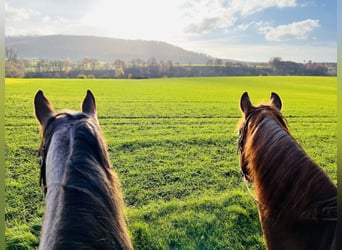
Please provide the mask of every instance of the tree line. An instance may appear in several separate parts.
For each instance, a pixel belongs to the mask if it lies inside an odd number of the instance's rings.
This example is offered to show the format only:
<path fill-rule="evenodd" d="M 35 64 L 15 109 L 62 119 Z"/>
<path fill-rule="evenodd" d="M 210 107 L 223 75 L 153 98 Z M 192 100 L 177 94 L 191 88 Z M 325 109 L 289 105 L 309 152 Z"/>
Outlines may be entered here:
<path fill-rule="evenodd" d="M 208 76 L 242 76 L 273 75 L 318 75 L 322 76 L 331 75 L 336 75 L 336 63 L 314 63 L 310 61 L 306 63 L 297 63 L 289 61 L 284 61 L 279 57 L 271 58 L 268 63 L 246 63 L 227 61 L 220 59 L 214 59 L 210 60 L 204 65 L 192 65 L 190 62 L 186 65 L 170 61 L 158 60 L 155 58 L 150 58 L 146 60 L 140 59 L 135 59 L 128 62 L 118 59 L 108 62 L 100 61 L 94 58 L 83 57 L 85 59 L 78 61 L 73 61 L 69 58 L 62 60 L 34 59 L 20 59 L 14 50 L 6 48 L 5 69 L 5 76 L 11 78 L 105 78 L 128 79 L 160 78 L 165 77 L 185 77 Z"/>

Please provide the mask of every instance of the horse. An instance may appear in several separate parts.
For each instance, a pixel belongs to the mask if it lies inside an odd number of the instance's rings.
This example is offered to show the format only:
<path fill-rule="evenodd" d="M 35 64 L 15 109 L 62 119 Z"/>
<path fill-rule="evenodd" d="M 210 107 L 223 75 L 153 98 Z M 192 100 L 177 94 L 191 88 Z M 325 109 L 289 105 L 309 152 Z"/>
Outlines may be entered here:
<path fill-rule="evenodd" d="M 243 114 L 238 126 L 239 132 L 238 148 L 241 173 L 247 184 L 250 182 L 254 188 L 253 198 L 257 204 L 260 224 L 267 249 L 274 250 L 289 249 L 293 250 L 300 249 L 336 249 L 337 201 L 337 187 L 317 164 L 309 157 L 301 146 L 296 141 L 289 131 L 287 123 L 281 112 L 282 102 L 278 94 L 272 92 L 269 103 L 253 106 L 247 92 L 244 92 L 240 100 L 240 109 Z"/>
<path fill-rule="evenodd" d="M 39 249 L 133 249 L 127 228 L 123 199 L 119 180 L 110 163 L 105 140 L 102 135 L 97 116 L 95 98 L 89 89 L 82 104 L 82 112 L 68 111 L 56 113 L 53 107 L 40 89 L 36 94 L 34 100 L 35 115 L 39 122 L 42 135 L 41 144 L 38 151 L 40 166 L 40 182 L 44 186 L 45 204 L 45 211 L 43 220 L 41 237 Z"/>

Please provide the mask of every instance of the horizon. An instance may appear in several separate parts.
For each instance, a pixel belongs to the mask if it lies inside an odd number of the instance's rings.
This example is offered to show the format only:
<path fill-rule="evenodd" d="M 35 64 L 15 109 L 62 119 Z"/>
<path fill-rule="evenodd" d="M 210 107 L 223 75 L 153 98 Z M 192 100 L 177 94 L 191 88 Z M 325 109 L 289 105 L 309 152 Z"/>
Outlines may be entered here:
<path fill-rule="evenodd" d="M 301 0 L 272 0 L 265 2 L 259 2 L 252 0 L 237 1 L 179 0 L 167 3 L 155 0 L 150 0 L 144 3 L 132 0 L 120 4 L 109 0 L 100 0 L 95 3 L 90 0 L 69 2 L 65 1 L 51 1 L 47 2 L 36 0 L 24 3 L 18 0 L 5 0 L 5 37 L 24 36 L 68 35 L 102 37 L 107 38 L 164 42 L 190 51 L 211 56 L 215 58 L 248 62 L 268 62 L 270 58 L 279 57 L 283 60 L 301 63 L 310 61 L 317 62 L 337 62 L 337 17 L 335 1 Z"/>

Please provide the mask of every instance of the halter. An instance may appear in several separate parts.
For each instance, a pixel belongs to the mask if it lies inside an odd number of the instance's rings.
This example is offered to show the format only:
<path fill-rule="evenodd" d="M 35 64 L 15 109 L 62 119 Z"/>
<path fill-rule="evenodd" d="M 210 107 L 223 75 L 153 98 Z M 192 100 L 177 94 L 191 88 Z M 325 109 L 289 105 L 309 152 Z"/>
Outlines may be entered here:
<path fill-rule="evenodd" d="M 47 154 L 51 141 L 53 135 L 57 129 L 55 128 L 57 127 L 49 128 L 58 117 L 63 116 L 68 117 L 66 118 L 79 119 L 79 120 L 90 117 L 88 115 L 84 113 L 80 113 L 75 115 L 69 113 L 63 112 L 49 118 L 47 121 L 43 131 L 43 137 L 41 146 L 38 152 L 38 163 L 40 167 L 40 170 L 39 185 L 44 187 L 44 195 L 46 196 L 47 191 L 46 174 L 46 158 Z M 75 126 L 78 122 L 74 124 L 72 125 Z"/>

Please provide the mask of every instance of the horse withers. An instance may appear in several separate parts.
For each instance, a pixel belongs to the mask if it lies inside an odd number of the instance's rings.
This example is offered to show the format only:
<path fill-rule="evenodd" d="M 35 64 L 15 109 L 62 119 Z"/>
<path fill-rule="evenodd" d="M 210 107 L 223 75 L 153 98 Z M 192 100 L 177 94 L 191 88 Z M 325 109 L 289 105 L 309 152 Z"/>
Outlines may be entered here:
<path fill-rule="evenodd" d="M 267 249 L 275 250 L 288 249 L 292 250 L 335 249 L 335 244 L 337 217 L 337 188 L 321 168 L 309 158 L 302 148 L 291 135 L 286 122 L 281 113 L 282 101 L 276 93 L 272 93 L 269 104 L 253 106 L 246 91 L 240 98 L 240 108 L 242 112 L 242 117 L 239 128 L 240 137 L 238 144 L 241 172 L 247 181 L 252 182 L 255 190 L 255 199 L 258 207 L 259 217 Z"/>
<path fill-rule="evenodd" d="M 97 117 L 95 99 L 92 93 L 88 90 L 82 105 L 82 112 L 73 112 L 69 111 L 56 113 L 50 102 L 44 96 L 42 91 L 38 91 L 34 98 L 35 114 L 40 124 L 43 137 L 39 151 L 41 169 L 40 180 L 44 186 L 45 200 L 46 205 L 39 248 L 44 249 L 133 249 L 127 229 L 124 212 L 124 204 L 118 177 L 113 170 L 109 161 L 106 144 L 101 132 Z"/>

